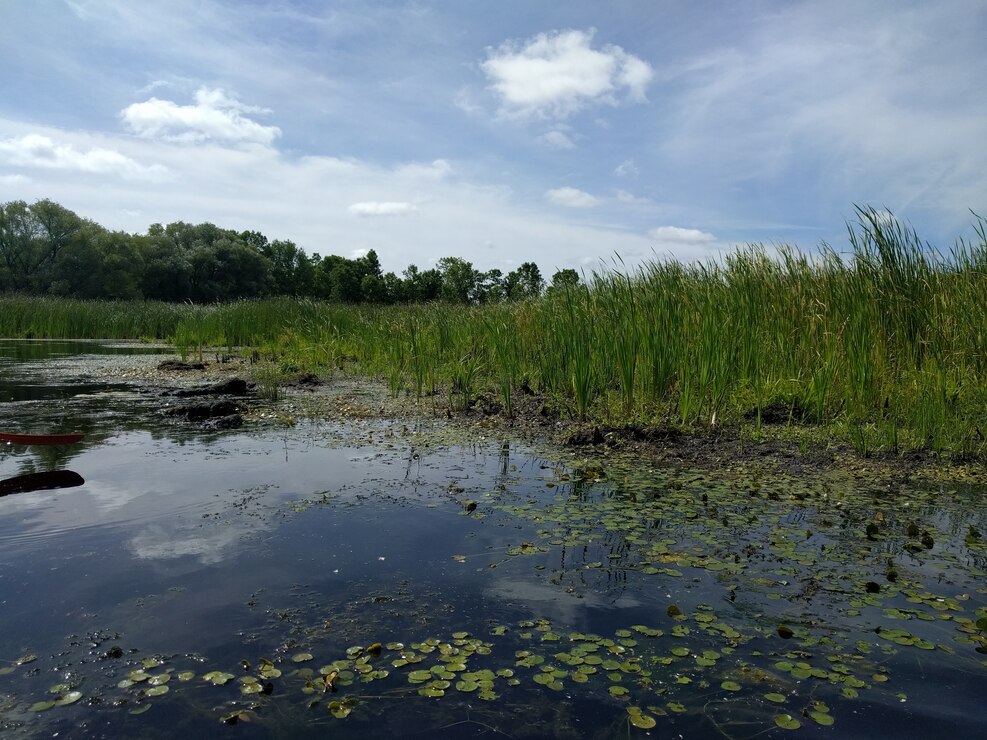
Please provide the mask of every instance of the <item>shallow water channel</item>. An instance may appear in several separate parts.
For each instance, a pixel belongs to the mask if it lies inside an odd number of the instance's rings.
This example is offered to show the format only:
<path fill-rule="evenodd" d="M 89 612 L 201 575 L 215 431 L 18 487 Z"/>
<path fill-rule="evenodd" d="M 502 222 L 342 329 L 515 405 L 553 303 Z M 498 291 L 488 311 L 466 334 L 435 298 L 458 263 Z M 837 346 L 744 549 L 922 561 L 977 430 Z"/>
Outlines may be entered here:
<path fill-rule="evenodd" d="M 162 398 L 110 372 L 156 349 L 87 343 L 0 341 L 0 432 L 85 431 L 84 442 L 70 447 L 0 446 L 0 477 L 69 469 L 85 479 L 81 486 L 0 496 L 0 730 L 4 737 L 268 737 L 579 738 L 642 737 L 983 737 L 987 732 L 987 486 L 904 483 L 893 488 L 850 473 L 781 478 L 653 467 L 647 459 L 585 458 L 409 419 L 310 421 L 209 432 L 161 417 Z"/>

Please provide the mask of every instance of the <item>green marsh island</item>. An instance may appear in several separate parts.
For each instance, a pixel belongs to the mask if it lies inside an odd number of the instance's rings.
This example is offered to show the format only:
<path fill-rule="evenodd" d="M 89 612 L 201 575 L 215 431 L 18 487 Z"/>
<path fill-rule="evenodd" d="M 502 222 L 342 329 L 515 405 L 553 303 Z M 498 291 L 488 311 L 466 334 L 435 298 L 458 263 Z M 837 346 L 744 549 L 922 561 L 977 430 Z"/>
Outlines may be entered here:
<path fill-rule="evenodd" d="M 108 232 L 49 201 L 5 204 L 0 229 L 0 432 L 85 434 L 73 446 L 0 445 L 2 479 L 71 470 L 85 481 L 0 496 L 0 584 L 5 616 L 0 642 L 0 724 L 6 737 L 173 737 L 180 733 L 234 737 L 825 737 L 978 736 L 986 729 L 981 700 L 987 684 L 987 244 L 983 226 L 945 252 L 925 243 L 906 223 L 860 208 L 845 251 L 750 246 L 699 264 L 665 259 L 584 274 L 562 269 L 546 282 L 532 262 L 505 275 L 479 272 L 466 260 L 449 257 L 430 270 L 383 274 L 375 256 L 318 258 L 259 234 L 177 223 L 137 236 Z"/>

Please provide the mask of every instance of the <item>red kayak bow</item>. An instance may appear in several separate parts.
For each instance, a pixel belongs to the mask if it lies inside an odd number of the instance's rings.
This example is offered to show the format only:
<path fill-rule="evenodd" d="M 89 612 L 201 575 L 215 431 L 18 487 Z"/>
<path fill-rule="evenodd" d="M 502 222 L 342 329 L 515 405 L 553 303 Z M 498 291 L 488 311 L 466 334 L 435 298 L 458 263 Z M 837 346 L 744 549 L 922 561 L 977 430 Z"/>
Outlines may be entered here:
<path fill-rule="evenodd" d="M 80 433 L 66 434 L 50 434 L 46 435 L 38 434 L 17 434 L 0 432 L 0 443 L 5 443 L 21 445 L 35 445 L 48 446 L 67 445 L 74 444 L 80 441 L 84 435 Z"/>

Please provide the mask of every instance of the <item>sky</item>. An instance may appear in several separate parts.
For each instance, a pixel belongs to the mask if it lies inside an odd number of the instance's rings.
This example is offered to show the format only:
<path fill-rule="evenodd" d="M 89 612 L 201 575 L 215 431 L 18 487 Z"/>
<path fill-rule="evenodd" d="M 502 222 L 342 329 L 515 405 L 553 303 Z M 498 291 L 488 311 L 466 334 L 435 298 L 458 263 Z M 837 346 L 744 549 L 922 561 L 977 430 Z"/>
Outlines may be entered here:
<path fill-rule="evenodd" d="M 535 261 L 546 275 L 566 267 L 585 271 L 655 259 L 707 260 L 746 244 L 847 247 L 846 228 L 856 205 L 887 209 L 941 248 L 973 235 L 971 210 L 987 216 L 987 4 L 981 0 L 897 1 L 698 0 L 434 1 L 194 0 L 0 0 L 0 202 L 49 198 L 111 229 L 143 234 L 152 223 L 205 222 L 291 240 L 308 252 L 356 257 L 375 249 L 385 270 L 432 267 L 442 256 L 462 257 L 484 271 Z"/>

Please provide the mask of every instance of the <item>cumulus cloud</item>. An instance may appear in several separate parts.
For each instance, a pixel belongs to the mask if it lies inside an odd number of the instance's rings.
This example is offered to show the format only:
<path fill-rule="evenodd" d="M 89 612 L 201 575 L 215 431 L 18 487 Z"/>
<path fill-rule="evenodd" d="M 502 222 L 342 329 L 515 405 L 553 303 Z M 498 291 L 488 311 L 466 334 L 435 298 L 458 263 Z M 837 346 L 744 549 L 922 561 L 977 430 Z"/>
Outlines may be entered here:
<path fill-rule="evenodd" d="M 265 126 L 247 117 L 248 113 L 270 113 L 267 109 L 244 105 L 221 89 L 213 89 L 202 87 L 196 92 L 194 105 L 179 105 L 174 102 L 153 97 L 144 102 L 130 105 L 121 112 L 121 118 L 131 131 L 143 137 L 186 143 L 210 141 L 260 144 L 268 147 L 282 132 L 277 126 Z"/>
<path fill-rule="evenodd" d="M 545 194 L 546 198 L 555 205 L 572 208 L 590 208 L 598 205 L 600 200 L 590 194 L 572 187 L 564 187 L 548 190 Z"/>
<path fill-rule="evenodd" d="M 575 148 L 575 143 L 569 135 L 562 131 L 558 130 L 553 130 L 539 137 L 540 141 L 551 149 L 564 150 Z"/>
<path fill-rule="evenodd" d="M 351 204 L 347 209 L 351 214 L 362 217 L 401 216 L 413 214 L 418 211 L 417 206 L 409 202 L 389 202 L 370 201 Z"/>
<path fill-rule="evenodd" d="M 495 92 L 501 100 L 501 113 L 511 115 L 564 118 L 590 105 L 617 104 L 620 94 L 634 102 L 645 101 L 645 91 L 654 74 L 650 64 L 614 45 L 606 45 L 599 49 L 592 49 L 593 31 L 566 30 L 540 34 L 524 42 L 506 41 L 495 49 L 488 49 L 487 58 L 481 66 Z"/>
<path fill-rule="evenodd" d="M 683 245 L 695 245 L 715 242 L 716 238 L 713 234 L 695 229 L 691 229 L 672 226 L 660 226 L 652 229 L 648 231 L 648 236 L 659 242 Z"/>
<path fill-rule="evenodd" d="M 99 174 L 113 174 L 129 179 L 160 180 L 167 176 L 167 169 L 159 164 L 145 166 L 115 150 L 103 148 L 91 148 L 86 151 L 80 151 L 68 144 L 57 143 L 51 138 L 37 134 L 28 134 L 23 136 L 0 140 L 0 161 L 16 166 L 78 171 Z"/>

